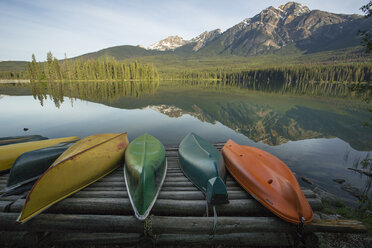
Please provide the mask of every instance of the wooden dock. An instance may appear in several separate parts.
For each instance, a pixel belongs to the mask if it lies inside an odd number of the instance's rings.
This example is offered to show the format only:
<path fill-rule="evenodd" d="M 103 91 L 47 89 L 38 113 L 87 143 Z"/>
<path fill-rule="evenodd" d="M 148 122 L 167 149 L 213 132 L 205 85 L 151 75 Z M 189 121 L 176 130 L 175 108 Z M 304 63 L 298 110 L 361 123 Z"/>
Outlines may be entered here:
<path fill-rule="evenodd" d="M 230 174 L 227 178 L 227 186 L 230 203 L 216 207 L 218 217 L 216 231 L 212 235 L 213 225 L 213 217 L 206 217 L 205 196 L 182 174 L 178 162 L 177 148 L 167 148 L 166 154 L 168 161 L 167 177 L 149 218 L 142 222 L 136 219 L 129 201 L 124 181 L 122 167 L 81 191 L 61 201 L 25 224 L 15 223 L 25 201 L 17 196 L 11 196 L 0 199 L 0 243 L 5 246 L 40 246 L 113 245 L 147 247 L 172 245 L 183 246 L 201 245 L 256 246 L 292 246 L 297 227 L 287 223 L 270 213 L 240 187 Z M 336 220 L 328 221 L 316 218 L 313 222 L 305 226 L 304 233 L 310 237 L 313 232 L 344 232 L 353 233 L 366 232 L 366 227 L 356 220 Z M 322 207 L 321 201 L 313 191 L 302 188 L 304 193 L 314 211 L 320 211 Z M 5 187 L 7 180 L 8 174 L 0 176 L 0 188 Z M 216 144 L 216 148 L 222 148 L 221 144 Z M 209 214 L 214 212 L 209 208 Z"/>

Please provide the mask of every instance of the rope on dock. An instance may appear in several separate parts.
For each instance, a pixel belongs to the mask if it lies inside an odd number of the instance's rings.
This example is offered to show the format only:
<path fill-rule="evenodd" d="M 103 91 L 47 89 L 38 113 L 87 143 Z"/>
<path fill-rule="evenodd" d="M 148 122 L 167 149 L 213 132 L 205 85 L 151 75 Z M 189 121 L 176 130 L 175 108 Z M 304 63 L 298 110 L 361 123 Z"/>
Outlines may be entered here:
<path fill-rule="evenodd" d="M 144 225 L 143 229 L 144 231 L 144 235 L 149 237 L 152 238 L 154 237 L 152 227 L 152 216 L 154 215 L 149 215 L 144 221 Z"/>

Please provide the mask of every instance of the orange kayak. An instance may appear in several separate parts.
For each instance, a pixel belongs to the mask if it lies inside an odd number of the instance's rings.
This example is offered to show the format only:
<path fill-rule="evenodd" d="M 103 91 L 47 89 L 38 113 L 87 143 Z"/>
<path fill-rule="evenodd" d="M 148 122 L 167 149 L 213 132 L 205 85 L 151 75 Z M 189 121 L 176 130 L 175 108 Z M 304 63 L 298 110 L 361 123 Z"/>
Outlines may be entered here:
<path fill-rule="evenodd" d="M 226 167 L 230 173 L 244 189 L 269 210 L 286 221 L 296 224 L 300 224 L 302 217 L 305 225 L 313 220 L 313 212 L 307 200 L 303 194 L 295 177 L 286 164 L 276 157 L 260 149 L 253 147 L 240 145 L 229 139 L 221 150 L 225 163 Z"/>

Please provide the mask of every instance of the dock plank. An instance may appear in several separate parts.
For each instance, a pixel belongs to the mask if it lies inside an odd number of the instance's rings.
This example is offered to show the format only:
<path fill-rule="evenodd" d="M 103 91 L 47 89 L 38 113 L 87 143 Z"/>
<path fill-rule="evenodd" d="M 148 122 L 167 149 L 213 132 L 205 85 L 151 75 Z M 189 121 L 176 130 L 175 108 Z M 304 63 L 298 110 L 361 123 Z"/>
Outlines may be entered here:
<path fill-rule="evenodd" d="M 23 206 L 25 199 L 19 199 L 19 195 L 0 198 L 0 241 L 7 240 L 6 233 L 9 233 L 9 240 L 14 241 L 15 237 L 27 237 L 28 234 L 49 232 L 48 237 L 34 241 L 48 246 L 55 245 L 97 245 L 101 244 L 134 245 L 147 237 L 151 238 L 149 242 L 159 246 L 176 244 L 189 245 L 209 245 L 213 244 L 263 246 L 287 246 L 291 245 L 289 234 L 293 232 L 296 227 L 283 221 L 271 213 L 254 199 L 228 174 L 226 182 L 230 203 L 216 206 L 218 217 L 216 233 L 212 237 L 213 217 L 206 217 L 205 196 L 185 177 L 179 165 L 177 147 L 167 147 L 166 152 L 168 163 L 167 176 L 157 200 L 151 212 L 150 218 L 143 222 L 138 221 L 134 216 L 125 186 L 122 166 L 110 174 L 82 190 L 52 206 L 41 214 L 21 226 L 15 222 Z M 366 232 L 366 227 L 360 222 L 353 220 L 347 220 L 327 221 L 315 218 L 312 223 L 305 226 L 305 233 L 322 232 L 349 232 L 361 233 Z M 314 211 L 322 210 L 322 205 L 320 199 L 311 189 L 301 188 Z M 6 186 L 8 174 L 1 174 L 0 179 L 0 188 Z M 217 149 L 221 149 L 224 144 L 215 144 Z M 143 228 L 150 228 L 150 233 Z M 212 213 L 211 206 L 208 213 Z M 144 236 L 145 231 L 149 236 Z"/>

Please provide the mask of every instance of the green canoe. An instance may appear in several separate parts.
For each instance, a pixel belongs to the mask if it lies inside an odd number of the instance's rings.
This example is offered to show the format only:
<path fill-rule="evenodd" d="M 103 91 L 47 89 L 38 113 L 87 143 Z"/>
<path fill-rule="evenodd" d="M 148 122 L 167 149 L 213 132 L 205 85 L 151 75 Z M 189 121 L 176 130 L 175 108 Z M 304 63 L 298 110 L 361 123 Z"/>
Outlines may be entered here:
<path fill-rule="evenodd" d="M 0 146 L 6 145 L 19 143 L 26 142 L 42 140 L 48 139 L 48 138 L 38 135 L 30 135 L 26 136 L 20 136 L 2 137 L 0 139 Z"/>
<path fill-rule="evenodd" d="M 135 213 L 135 216 L 140 220 L 145 220 L 152 208 L 156 200 L 166 175 L 167 165 L 167 161 L 165 155 L 165 149 L 162 143 L 151 135 L 144 134 L 130 143 L 127 148 L 125 154 L 124 176 L 129 198 Z"/>
<path fill-rule="evenodd" d="M 228 203 L 228 197 L 225 184 L 226 178 L 226 170 L 224 165 L 224 161 L 219 151 L 215 147 L 199 136 L 193 133 L 189 133 L 181 142 L 179 146 L 179 159 L 181 168 L 186 177 L 206 195 L 207 202 L 212 205 Z"/>
<path fill-rule="evenodd" d="M 75 141 L 70 142 L 64 142 L 59 144 L 44 148 L 24 153 L 17 158 L 12 167 L 8 178 L 7 187 L 2 190 L 3 196 L 18 194 L 31 189 L 33 182 L 37 180 L 50 166 L 60 155 L 72 145 Z"/>

